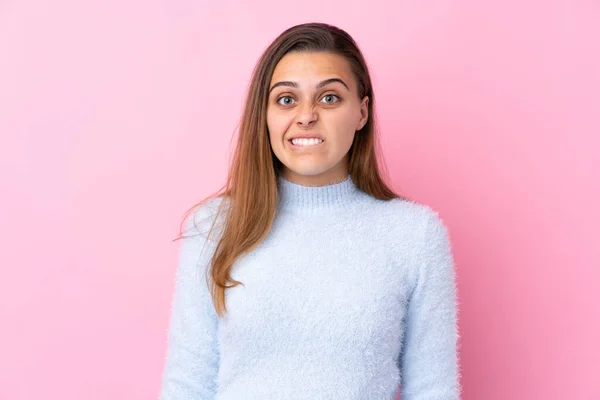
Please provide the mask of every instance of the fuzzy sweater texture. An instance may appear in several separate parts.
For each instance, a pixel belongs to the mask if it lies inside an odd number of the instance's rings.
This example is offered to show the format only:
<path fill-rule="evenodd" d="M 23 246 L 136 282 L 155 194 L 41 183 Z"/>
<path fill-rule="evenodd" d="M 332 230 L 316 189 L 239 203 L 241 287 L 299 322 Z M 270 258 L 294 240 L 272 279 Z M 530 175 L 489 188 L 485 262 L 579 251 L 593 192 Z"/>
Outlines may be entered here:
<path fill-rule="evenodd" d="M 189 219 L 180 247 L 172 304 L 165 363 L 159 397 L 165 400 L 392 400 L 399 390 L 403 400 L 458 400 L 461 394 L 458 352 L 458 301 L 455 270 L 448 230 L 437 212 L 429 206 L 404 199 L 378 200 L 359 190 L 349 175 L 343 182 L 317 187 L 299 185 L 278 177 L 279 200 L 276 218 L 266 238 L 259 246 L 235 261 L 231 273 L 232 278 L 244 283 L 226 291 L 227 313 L 222 318 L 216 315 L 207 284 L 207 269 L 216 245 L 215 229 L 208 240 L 206 236 L 222 196 L 212 199 L 196 210 Z"/>

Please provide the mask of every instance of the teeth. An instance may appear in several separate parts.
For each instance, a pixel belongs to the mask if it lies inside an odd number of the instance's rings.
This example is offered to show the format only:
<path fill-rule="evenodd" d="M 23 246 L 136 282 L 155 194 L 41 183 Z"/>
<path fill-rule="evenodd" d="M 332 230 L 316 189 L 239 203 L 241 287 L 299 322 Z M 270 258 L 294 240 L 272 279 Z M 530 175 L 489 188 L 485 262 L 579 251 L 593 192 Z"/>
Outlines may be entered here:
<path fill-rule="evenodd" d="M 302 138 L 300 139 L 292 139 L 292 143 L 295 145 L 299 145 L 306 146 L 312 145 L 319 144 L 323 142 L 323 140 L 315 138 L 311 138 L 307 139 Z"/>

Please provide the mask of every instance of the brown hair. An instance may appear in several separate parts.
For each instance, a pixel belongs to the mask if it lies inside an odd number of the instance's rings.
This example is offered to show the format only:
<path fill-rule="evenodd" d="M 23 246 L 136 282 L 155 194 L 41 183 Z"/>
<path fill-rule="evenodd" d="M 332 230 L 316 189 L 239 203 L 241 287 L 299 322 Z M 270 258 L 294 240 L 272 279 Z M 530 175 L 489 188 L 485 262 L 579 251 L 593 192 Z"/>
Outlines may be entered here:
<path fill-rule="evenodd" d="M 227 201 L 220 201 L 216 217 L 224 210 L 224 223 L 210 263 L 211 290 L 213 302 L 218 316 L 226 313 L 225 290 L 243 283 L 232 279 L 229 272 L 237 258 L 251 251 L 263 241 L 270 229 L 275 216 L 278 202 L 277 178 L 282 172 L 282 164 L 273 153 L 270 144 L 266 121 L 267 104 L 269 87 L 275 67 L 286 54 L 293 51 L 328 52 L 343 56 L 349 63 L 357 84 L 359 98 L 369 97 L 367 122 L 361 130 L 356 133 L 349 154 L 349 173 L 355 185 L 361 190 L 377 199 L 386 200 L 405 197 L 396 194 L 382 181 L 377 154 L 379 149 L 377 140 L 373 90 L 366 62 L 354 40 L 344 31 L 334 26 L 322 23 L 306 23 L 289 28 L 278 36 L 263 53 L 254 69 L 240 123 L 238 138 L 226 183 L 220 190 L 189 209 L 184 220 L 194 208 L 199 207 L 208 200 L 226 196 Z"/>

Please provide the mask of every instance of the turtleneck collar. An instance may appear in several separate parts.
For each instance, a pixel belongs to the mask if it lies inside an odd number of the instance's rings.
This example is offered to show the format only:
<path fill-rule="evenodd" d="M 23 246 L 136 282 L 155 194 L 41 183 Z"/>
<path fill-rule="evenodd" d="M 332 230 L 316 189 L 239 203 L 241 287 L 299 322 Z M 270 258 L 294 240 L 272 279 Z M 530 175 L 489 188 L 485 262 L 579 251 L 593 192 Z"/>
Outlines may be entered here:
<path fill-rule="evenodd" d="M 349 173 L 343 181 L 337 183 L 320 186 L 306 186 L 291 182 L 281 175 L 278 178 L 278 183 L 280 198 L 280 207 L 286 209 L 318 209 L 343 206 L 354 201 L 359 197 L 360 190 L 354 183 Z"/>

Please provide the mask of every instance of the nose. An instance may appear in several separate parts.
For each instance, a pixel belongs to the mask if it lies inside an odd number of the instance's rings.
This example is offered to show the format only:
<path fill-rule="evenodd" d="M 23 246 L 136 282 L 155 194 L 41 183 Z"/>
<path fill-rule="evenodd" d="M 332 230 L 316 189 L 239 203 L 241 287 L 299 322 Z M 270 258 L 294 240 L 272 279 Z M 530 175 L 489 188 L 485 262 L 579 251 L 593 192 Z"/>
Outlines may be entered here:
<path fill-rule="evenodd" d="M 306 104 L 298 108 L 297 122 L 298 126 L 302 128 L 311 127 L 317 121 L 318 117 L 312 104 Z"/>

